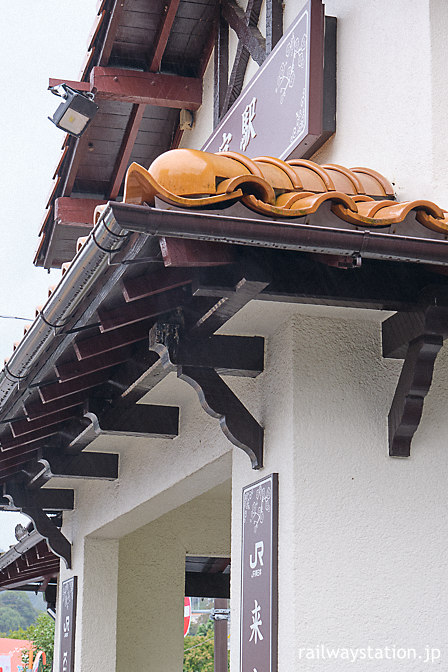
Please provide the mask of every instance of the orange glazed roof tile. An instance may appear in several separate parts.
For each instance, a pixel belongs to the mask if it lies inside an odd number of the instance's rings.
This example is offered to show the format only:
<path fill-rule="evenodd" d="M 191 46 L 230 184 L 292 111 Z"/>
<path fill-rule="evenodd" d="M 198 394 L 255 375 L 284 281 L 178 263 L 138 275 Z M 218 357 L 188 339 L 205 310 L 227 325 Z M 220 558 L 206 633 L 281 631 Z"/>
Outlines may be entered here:
<path fill-rule="evenodd" d="M 189 209 L 221 208 L 239 201 L 256 213 L 272 218 L 300 218 L 316 213 L 324 203 L 329 202 L 333 214 L 341 220 L 358 227 L 386 227 L 402 223 L 410 212 L 415 211 L 417 223 L 438 234 L 448 234 L 448 213 L 433 202 L 425 200 L 397 202 L 390 182 L 376 171 L 362 167 L 347 168 L 334 164 L 320 165 L 305 159 L 282 160 L 265 156 L 252 159 L 234 152 L 226 152 L 213 154 L 191 149 L 176 149 L 162 154 L 147 169 L 135 163 L 131 164 L 126 175 L 124 198 L 125 203 L 154 205 L 156 196 L 169 205 Z M 96 212 L 96 219 L 105 207 L 100 205 Z"/>

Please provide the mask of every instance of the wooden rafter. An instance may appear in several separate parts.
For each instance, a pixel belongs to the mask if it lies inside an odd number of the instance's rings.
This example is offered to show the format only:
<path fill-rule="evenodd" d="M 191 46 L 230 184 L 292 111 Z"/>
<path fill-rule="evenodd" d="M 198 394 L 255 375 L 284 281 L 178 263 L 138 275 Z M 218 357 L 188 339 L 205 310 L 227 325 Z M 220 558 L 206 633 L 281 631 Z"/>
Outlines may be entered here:
<path fill-rule="evenodd" d="M 150 64 L 148 68 L 149 72 L 156 72 L 160 70 L 163 54 L 165 50 L 180 1 L 181 0 L 169 0 L 164 7 L 164 13 L 156 40 L 150 55 Z"/>
<path fill-rule="evenodd" d="M 114 200 L 117 198 L 126 173 L 131 155 L 144 114 L 145 108 L 145 104 L 134 104 L 131 111 L 125 132 L 115 164 L 107 195 L 109 199 Z"/>
<path fill-rule="evenodd" d="M 98 61 L 99 65 L 107 65 L 110 57 L 117 32 L 124 9 L 125 0 L 115 0 L 110 15 L 104 41 L 102 45 Z"/>

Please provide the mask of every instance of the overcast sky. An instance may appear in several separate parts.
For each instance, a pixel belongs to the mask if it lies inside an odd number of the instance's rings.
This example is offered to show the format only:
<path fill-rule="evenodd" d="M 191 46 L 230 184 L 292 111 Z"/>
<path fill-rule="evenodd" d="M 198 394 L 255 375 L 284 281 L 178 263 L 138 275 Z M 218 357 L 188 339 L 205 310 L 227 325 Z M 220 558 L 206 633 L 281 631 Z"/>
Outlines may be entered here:
<path fill-rule="evenodd" d="M 23 3 L 2 2 L 2 20 L 4 27 L 0 44 L 1 80 L 0 115 L 1 122 L 0 143 L 1 226 L 0 249 L 0 315 L 33 318 L 35 307 L 46 301 L 48 287 L 59 282 L 60 271 L 53 271 L 49 274 L 43 269 L 34 267 L 33 260 L 38 243 L 38 235 L 52 183 L 52 176 L 61 154 L 61 148 L 65 135 L 48 120 L 58 106 L 58 99 L 47 91 L 49 77 L 78 80 L 87 50 L 88 37 L 96 15 L 97 0 L 27 0 Z M 0 318 L 0 366 L 11 354 L 14 342 L 22 339 L 25 322 Z M 5 549 L 15 542 L 14 527 L 20 517 L 16 514 L 0 512 L 0 549 Z"/>

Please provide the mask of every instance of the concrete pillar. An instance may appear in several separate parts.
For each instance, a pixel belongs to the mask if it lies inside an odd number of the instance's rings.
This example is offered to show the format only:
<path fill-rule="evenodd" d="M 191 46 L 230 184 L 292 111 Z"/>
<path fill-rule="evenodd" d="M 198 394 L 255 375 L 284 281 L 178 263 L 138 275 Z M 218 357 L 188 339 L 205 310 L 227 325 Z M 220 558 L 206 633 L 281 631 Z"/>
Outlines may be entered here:
<path fill-rule="evenodd" d="M 94 672 L 101 669 L 108 670 L 115 670 L 116 660 L 116 625 L 117 603 L 118 549 L 118 541 L 86 538 L 84 544 L 84 557 L 82 575 L 82 580 L 78 580 L 78 600 L 75 657 L 75 669 L 81 672 Z"/>
<path fill-rule="evenodd" d="M 142 670 L 150 672 L 182 671 L 183 651 L 183 604 L 185 584 L 185 548 L 166 530 L 156 522 L 147 526 L 120 540 L 120 552 L 117 645 L 117 672 L 127 672 L 131 670 Z"/>

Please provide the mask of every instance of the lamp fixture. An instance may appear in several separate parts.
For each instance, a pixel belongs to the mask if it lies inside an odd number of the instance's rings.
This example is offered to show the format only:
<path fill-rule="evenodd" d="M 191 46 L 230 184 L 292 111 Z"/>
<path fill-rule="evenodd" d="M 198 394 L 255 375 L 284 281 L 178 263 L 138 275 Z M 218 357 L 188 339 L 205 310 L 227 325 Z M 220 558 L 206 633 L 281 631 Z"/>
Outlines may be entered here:
<path fill-rule="evenodd" d="M 57 127 L 76 137 L 80 137 L 83 133 L 97 112 L 99 108 L 94 101 L 94 94 L 89 92 L 81 92 L 73 89 L 65 83 L 48 88 L 53 94 L 63 98 L 63 102 L 58 106 L 53 116 L 49 118 Z"/>

